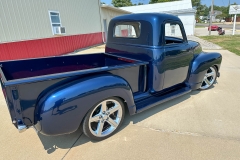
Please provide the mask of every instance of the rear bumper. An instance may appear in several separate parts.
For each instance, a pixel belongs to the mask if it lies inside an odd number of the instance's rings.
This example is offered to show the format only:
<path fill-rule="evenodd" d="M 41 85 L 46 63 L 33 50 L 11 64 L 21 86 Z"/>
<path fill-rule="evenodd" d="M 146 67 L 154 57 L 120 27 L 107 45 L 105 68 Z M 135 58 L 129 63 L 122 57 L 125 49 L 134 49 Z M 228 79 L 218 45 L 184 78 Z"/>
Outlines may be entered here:
<path fill-rule="evenodd" d="M 27 130 L 27 126 L 25 125 L 18 125 L 18 129 L 19 133 L 22 133 Z"/>
<path fill-rule="evenodd" d="M 15 124 L 15 125 L 17 128 L 20 134 L 21 133 L 22 133 L 28 129 L 28 127 L 20 120 L 17 121 L 15 120 L 11 123 Z"/>

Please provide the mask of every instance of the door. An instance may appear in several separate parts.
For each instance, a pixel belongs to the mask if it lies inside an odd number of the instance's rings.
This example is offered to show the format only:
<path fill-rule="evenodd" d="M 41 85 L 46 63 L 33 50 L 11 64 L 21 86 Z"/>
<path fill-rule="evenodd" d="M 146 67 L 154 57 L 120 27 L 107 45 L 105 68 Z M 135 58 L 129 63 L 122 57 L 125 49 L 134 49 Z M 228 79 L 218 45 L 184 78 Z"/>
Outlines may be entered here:
<path fill-rule="evenodd" d="M 105 19 L 103 19 L 104 31 L 105 35 L 104 33 L 105 37 L 104 38 L 105 42 L 107 42 L 107 33 L 108 35 L 107 31 L 108 33 L 107 28 L 107 20 Z"/>
<path fill-rule="evenodd" d="M 164 72 L 164 80 L 163 89 L 169 88 L 170 87 L 184 82 L 187 78 L 190 65 L 191 61 L 193 58 L 193 53 L 191 52 L 191 48 L 187 41 L 182 23 L 178 22 L 167 22 L 165 23 L 164 40 L 164 58 L 163 62 Z"/>

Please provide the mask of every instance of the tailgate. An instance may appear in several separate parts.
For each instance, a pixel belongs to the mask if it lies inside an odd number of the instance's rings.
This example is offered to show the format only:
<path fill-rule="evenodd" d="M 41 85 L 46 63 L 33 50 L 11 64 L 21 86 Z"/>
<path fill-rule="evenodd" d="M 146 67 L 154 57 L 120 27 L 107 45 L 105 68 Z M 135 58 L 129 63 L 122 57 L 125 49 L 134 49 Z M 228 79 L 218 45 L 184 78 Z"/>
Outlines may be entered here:
<path fill-rule="evenodd" d="M 11 117 L 11 119 L 15 126 L 17 127 L 16 118 L 17 118 L 16 115 L 14 107 L 13 93 L 11 89 L 10 90 L 10 86 L 5 86 L 6 80 L 5 76 L 2 71 L 1 67 L 0 69 L 0 79 L 2 91 L 6 102 L 7 108 L 8 106 L 9 113 Z"/>

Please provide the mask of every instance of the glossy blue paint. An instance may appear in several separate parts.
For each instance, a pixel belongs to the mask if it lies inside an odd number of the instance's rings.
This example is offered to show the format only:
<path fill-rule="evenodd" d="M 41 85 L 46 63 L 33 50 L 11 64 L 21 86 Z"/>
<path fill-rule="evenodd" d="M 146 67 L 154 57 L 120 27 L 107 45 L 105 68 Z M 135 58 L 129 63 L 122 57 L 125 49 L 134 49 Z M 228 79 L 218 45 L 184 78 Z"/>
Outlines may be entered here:
<path fill-rule="evenodd" d="M 159 92 L 170 87 L 178 84 L 185 83 L 190 69 L 191 62 L 194 56 L 192 48 L 194 47 L 193 44 L 189 44 L 186 37 L 183 25 L 179 18 L 174 16 L 165 14 L 147 13 L 141 14 L 136 14 L 120 16 L 113 19 L 112 20 L 109 25 L 109 30 L 108 41 L 106 47 L 106 53 L 117 55 L 148 61 L 150 65 L 148 67 L 148 84 L 150 92 L 153 93 Z M 142 31 L 139 38 L 125 38 L 113 37 L 114 29 L 117 22 L 120 22 L 129 21 L 139 22 L 141 25 L 141 29 Z M 184 41 L 182 43 L 178 43 L 166 45 L 165 41 L 176 41 L 176 39 L 169 37 L 165 37 L 165 23 L 170 23 L 173 22 L 177 24 L 181 27 L 181 29 Z"/>
<path fill-rule="evenodd" d="M 191 83 L 191 89 L 198 89 L 201 82 L 203 78 L 203 75 L 206 71 L 206 69 L 201 72 L 197 69 L 193 74 L 192 69 L 200 62 L 200 58 L 203 62 L 208 61 L 206 66 L 211 67 L 209 66 L 214 65 L 219 66 L 221 62 L 221 55 L 218 53 L 209 53 L 204 57 L 200 54 L 202 51 L 200 44 L 197 42 L 192 41 L 188 41 L 182 23 L 179 18 L 171 15 L 154 13 L 144 13 L 140 14 L 136 14 L 120 16 L 115 18 L 110 22 L 109 26 L 109 30 L 108 41 L 106 47 L 106 52 L 110 54 L 122 56 L 147 61 L 149 62 L 148 69 L 148 83 L 149 89 L 151 93 L 155 93 L 163 91 L 170 87 L 183 83 Z M 141 23 L 142 31 L 138 39 L 125 38 L 113 37 L 115 25 L 119 21 L 123 22 L 126 21 L 130 21 L 137 22 Z M 174 41 L 176 42 L 180 40 L 170 37 L 166 37 L 164 33 L 165 27 L 164 28 L 165 23 L 170 23 L 173 22 L 179 25 L 183 36 L 183 42 L 174 44 L 166 45 L 165 41 Z M 209 59 L 216 57 L 214 56 L 218 57 L 218 60 L 212 61 L 209 63 Z"/>
<path fill-rule="evenodd" d="M 36 117 L 37 123 L 36 128 L 42 133 L 48 135 L 53 135 L 69 133 L 76 131 L 80 125 L 83 118 L 88 111 L 93 106 L 100 101 L 107 98 L 112 97 L 119 97 L 125 100 L 130 112 L 135 113 L 134 106 L 134 102 L 132 94 L 131 88 L 127 82 L 122 78 L 117 76 L 111 75 L 98 75 L 77 80 L 58 87 L 53 90 L 40 99 L 39 104 L 36 108 L 38 117 Z"/>
<path fill-rule="evenodd" d="M 15 121 L 14 117 L 18 116 L 16 114 L 14 105 L 12 96 L 10 88 L 9 88 L 5 86 L 4 87 L 3 81 L 4 77 L 1 77 L 1 85 L 4 97 L 6 101 L 7 106 L 9 111 L 9 113 L 11 117 L 12 122 L 14 119 Z M 15 127 L 17 127 L 16 124 Z M 1 70 L 0 72 L 2 72 Z M 2 73 L 1 74 L 2 76 Z"/>
<path fill-rule="evenodd" d="M 1 66 L 0 71 L 3 91 L 6 91 L 6 98 L 12 120 L 20 120 L 29 127 L 34 125 L 41 133 L 48 135 L 56 135 L 74 132 L 78 128 L 89 109 L 102 100 L 113 96 L 120 97 L 125 102 L 131 116 L 132 115 L 141 112 L 156 105 L 188 93 L 192 90 L 199 88 L 203 79 L 205 73 L 209 67 L 216 66 L 219 72 L 222 59 L 220 53 L 204 53 L 199 43 L 187 40 L 183 25 L 179 18 L 171 15 L 154 13 L 146 13 L 142 14 L 135 14 L 120 16 L 112 19 L 109 25 L 108 38 L 106 46 L 106 53 L 100 53 L 87 55 L 65 56 L 34 59 L 3 62 L 0 62 Z M 137 22 L 141 24 L 141 35 L 137 38 L 128 38 L 114 37 L 114 29 L 117 22 Z M 184 39 L 165 36 L 165 23 L 175 23 L 179 25 Z"/>
<path fill-rule="evenodd" d="M 207 71 L 207 69 L 211 67 L 211 66 L 215 66 L 219 72 L 221 63 L 222 59 L 222 56 L 218 53 L 207 53 L 203 52 L 199 54 L 194 58 L 193 64 L 192 62 L 192 67 L 190 75 L 188 82 L 190 85 L 192 89 L 198 89 L 200 86 L 202 82 L 204 76 Z"/>
<path fill-rule="evenodd" d="M 191 90 L 188 86 L 178 85 L 180 86 L 174 86 L 171 91 L 167 92 L 163 92 L 160 94 L 155 94 L 154 96 L 152 95 L 148 95 L 148 97 L 145 97 L 145 99 L 138 102 L 137 100 L 136 103 L 137 113 L 139 113 L 155 106 L 165 102 L 181 96 L 186 94 L 192 91 Z"/>
<path fill-rule="evenodd" d="M 98 71 L 102 70 L 106 71 L 107 70 L 117 69 L 123 65 L 126 67 L 126 65 L 130 65 L 134 63 L 141 64 L 145 64 L 140 61 L 136 60 L 130 60 L 128 59 L 110 55 L 103 53 L 95 53 L 97 54 L 75 55 L 65 56 L 53 57 L 33 59 L 19 60 L 0 62 L 2 68 L 1 68 L 3 72 L 6 79 L 5 85 L 9 85 L 10 81 L 19 80 L 15 83 L 21 83 L 20 79 L 29 78 L 23 83 L 30 82 L 34 82 L 29 79 L 32 77 L 36 78 L 36 76 L 55 75 L 54 79 L 55 78 L 64 77 L 66 72 L 81 71 L 91 71 L 91 73 L 96 70 Z M 58 77 L 56 77 L 58 73 L 62 74 Z M 45 79 L 36 79 L 38 80 L 43 80 Z"/>
<path fill-rule="evenodd" d="M 12 61 L 1 62 L 2 66 L 0 70 L 2 77 L 2 83 L 4 91 L 6 91 L 6 98 L 12 120 L 19 119 L 24 122 L 27 126 L 31 126 L 36 124 L 35 117 L 37 104 L 42 97 L 47 94 L 54 89 L 69 83 L 76 80 L 81 80 L 86 77 L 94 76 L 98 76 L 104 74 L 109 74 L 114 76 L 120 76 L 128 82 L 131 89 L 131 93 L 134 94 L 140 92 L 145 82 L 143 83 L 138 79 L 141 79 L 142 75 L 140 75 L 141 67 L 149 63 L 122 57 L 105 54 L 99 54 L 82 55 L 68 56 L 52 57 L 39 59 L 35 59 Z M 19 98 L 14 100 L 12 92 L 12 87 L 16 88 L 19 94 Z M 79 66 L 94 66 L 97 68 L 89 69 L 79 68 Z M 55 68 L 62 68 L 64 69 L 58 71 L 61 73 L 53 74 L 58 70 Z M 45 74 L 41 76 L 31 77 L 38 73 Z M 133 113 L 135 108 L 129 107 L 131 113 Z M 65 69 L 66 64 L 73 67 L 66 67 Z M 39 67 L 41 62 L 43 68 Z M 35 66 L 34 61 L 39 65 Z M 63 72 L 67 70 L 70 72 Z M 31 76 L 27 78 L 26 76 Z M 7 78 L 4 76 L 7 75 Z M 78 70 L 74 69 L 78 68 Z M 18 77 L 14 77 L 17 75 Z M 52 66 L 53 68 L 49 67 Z M 24 74 L 17 74 L 22 73 Z"/>

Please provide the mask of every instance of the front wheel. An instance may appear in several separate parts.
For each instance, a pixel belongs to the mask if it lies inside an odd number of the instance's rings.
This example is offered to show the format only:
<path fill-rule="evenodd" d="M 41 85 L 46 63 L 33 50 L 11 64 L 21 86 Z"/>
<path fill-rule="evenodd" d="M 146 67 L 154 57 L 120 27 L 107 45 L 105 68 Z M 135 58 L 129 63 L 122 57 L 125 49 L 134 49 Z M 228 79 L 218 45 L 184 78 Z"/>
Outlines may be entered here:
<path fill-rule="evenodd" d="M 217 69 L 213 66 L 209 68 L 205 74 L 205 75 L 202 82 L 201 87 L 198 89 L 203 90 L 209 89 L 212 85 L 213 85 L 216 80 L 217 76 Z"/>
<path fill-rule="evenodd" d="M 124 105 L 121 99 L 114 97 L 103 100 L 96 105 L 92 107 L 92 108 L 87 114 L 83 122 L 83 131 L 85 135 L 94 140 L 102 140 L 107 138 L 114 134 L 119 128 L 123 121 L 125 113 L 124 106 Z"/>

